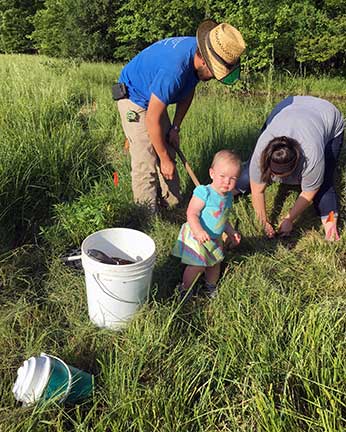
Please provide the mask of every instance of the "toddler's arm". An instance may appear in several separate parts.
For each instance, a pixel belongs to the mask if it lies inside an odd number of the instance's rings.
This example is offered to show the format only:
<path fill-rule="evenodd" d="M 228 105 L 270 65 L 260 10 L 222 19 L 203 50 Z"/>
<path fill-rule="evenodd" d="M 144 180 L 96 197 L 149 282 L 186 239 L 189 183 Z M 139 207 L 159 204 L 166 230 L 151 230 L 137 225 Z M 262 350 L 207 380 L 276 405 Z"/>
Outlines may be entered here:
<path fill-rule="evenodd" d="M 227 233 L 228 237 L 225 243 L 225 246 L 228 247 L 234 247 L 239 245 L 241 240 L 241 236 L 239 232 L 235 230 L 229 222 L 227 222 L 225 226 L 225 232 Z"/>
<path fill-rule="evenodd" d="M 199 243 L 203 243 L 210 240 L 210 237 L 206 231 L 202 227 L 200 223 L 200 214 L 202 210 L 205 206 L 205 202 L 199 198 L 195 196 L 193 196 L 190 201 L 187 211 L 187 221 L 189 224 L 194 237 L 198 240 Z"/>

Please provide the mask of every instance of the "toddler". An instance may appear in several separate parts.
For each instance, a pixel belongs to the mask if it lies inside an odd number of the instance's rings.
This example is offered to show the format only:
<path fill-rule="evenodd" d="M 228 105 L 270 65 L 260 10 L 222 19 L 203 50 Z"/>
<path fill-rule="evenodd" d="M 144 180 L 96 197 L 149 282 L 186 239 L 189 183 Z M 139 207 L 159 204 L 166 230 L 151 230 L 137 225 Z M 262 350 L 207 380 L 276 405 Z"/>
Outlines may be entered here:
<path fill-rule="evenodd" d="M 197 186 L 189 203 L 187 211 L 187 222 L 182 226 L 176 243 L 172 252 L 174 256 L 181 258 L 182 263 L 187 264 L 183 276 L 183 282 L 179 286 L 180 293 L 183 297 L 200 274 L 205 273 L 205 286 L 206 294 L 210 297 L 214 297 L 216 293 L 216 285 L 220 275 L 220 264 L 224 258 L 222 232 L 226 232 L 234 245 L 238 245 L 240 241 L 240 234 L 233 229 L 228 220 L 233 198 L 232 191 L 240 174 L 241 166 L 240 158 L 233 152 L 229 150 L 221 150 L 215 154 L 209 173 L 212 180 L 211 184 Z"/>

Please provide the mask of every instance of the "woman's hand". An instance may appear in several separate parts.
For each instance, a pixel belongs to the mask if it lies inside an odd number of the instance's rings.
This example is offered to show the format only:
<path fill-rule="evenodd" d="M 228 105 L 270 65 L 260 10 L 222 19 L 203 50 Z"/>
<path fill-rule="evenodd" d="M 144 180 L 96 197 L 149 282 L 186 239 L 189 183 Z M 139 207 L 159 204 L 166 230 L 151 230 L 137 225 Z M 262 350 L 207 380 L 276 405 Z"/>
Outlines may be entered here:
<path fill-rule="evenodd" d="M 287 218 L 284 218 L 280 225 L 279 230 L 279 235 L 283 237 L 289 236 L 291 233 L 293 229 L 293 224 L 290 218 L 286 217 Z"/>
<path fill-rule="evenodd" d="M 319 189 L 312 191 L 302 191 L 296 201 L 293 207 L 289 211 L 285 218 L 282 220 L 278 231 L 280 236 L 284 237 L 290 235 L 293 229 L 293 223 L 303 212 L 311 203 L 316 195 Z"/>
<path fill-rule="evenodd" d="M 270 238 L 270 239 L 275 237 L 276 233 L 272 225 L 267 221 L 266 221 L 264 225 L 264 230 L 267 237 Z"/>

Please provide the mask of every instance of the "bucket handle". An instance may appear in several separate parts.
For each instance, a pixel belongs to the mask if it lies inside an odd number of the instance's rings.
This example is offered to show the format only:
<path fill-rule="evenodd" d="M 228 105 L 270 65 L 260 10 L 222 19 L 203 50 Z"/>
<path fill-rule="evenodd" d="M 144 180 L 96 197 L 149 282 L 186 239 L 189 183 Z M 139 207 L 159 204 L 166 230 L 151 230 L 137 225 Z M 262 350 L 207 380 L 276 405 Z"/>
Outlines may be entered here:
<path fill-rule="evenodd" d="M 108 290 L 107 288 L 100 279 L 98 272 L 97 274 L 93 273 L 92 275 L 95 281 L 102 291 L 103 293 L 116 300 L 124 303 L 133 304 L 139 304 L 139 302 L 129 301 L 122 299 L 113 293 Z"/>

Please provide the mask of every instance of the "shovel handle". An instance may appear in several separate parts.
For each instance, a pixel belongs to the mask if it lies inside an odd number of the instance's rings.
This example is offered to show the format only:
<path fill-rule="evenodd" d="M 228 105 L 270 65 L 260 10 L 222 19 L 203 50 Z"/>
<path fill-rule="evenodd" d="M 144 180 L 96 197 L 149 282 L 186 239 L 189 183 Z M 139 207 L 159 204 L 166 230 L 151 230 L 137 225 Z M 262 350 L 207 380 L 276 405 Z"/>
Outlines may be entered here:
<path fill-rule="evenodd" d="M 196 176 L 191 167 L 188 163 L 183 153 L 180 148 L 174 147 L 176 152 L 181 160 L 186 170 L 193 182 L 195 186 L 199 186 L 200 184 L 200 183 Z"/>

